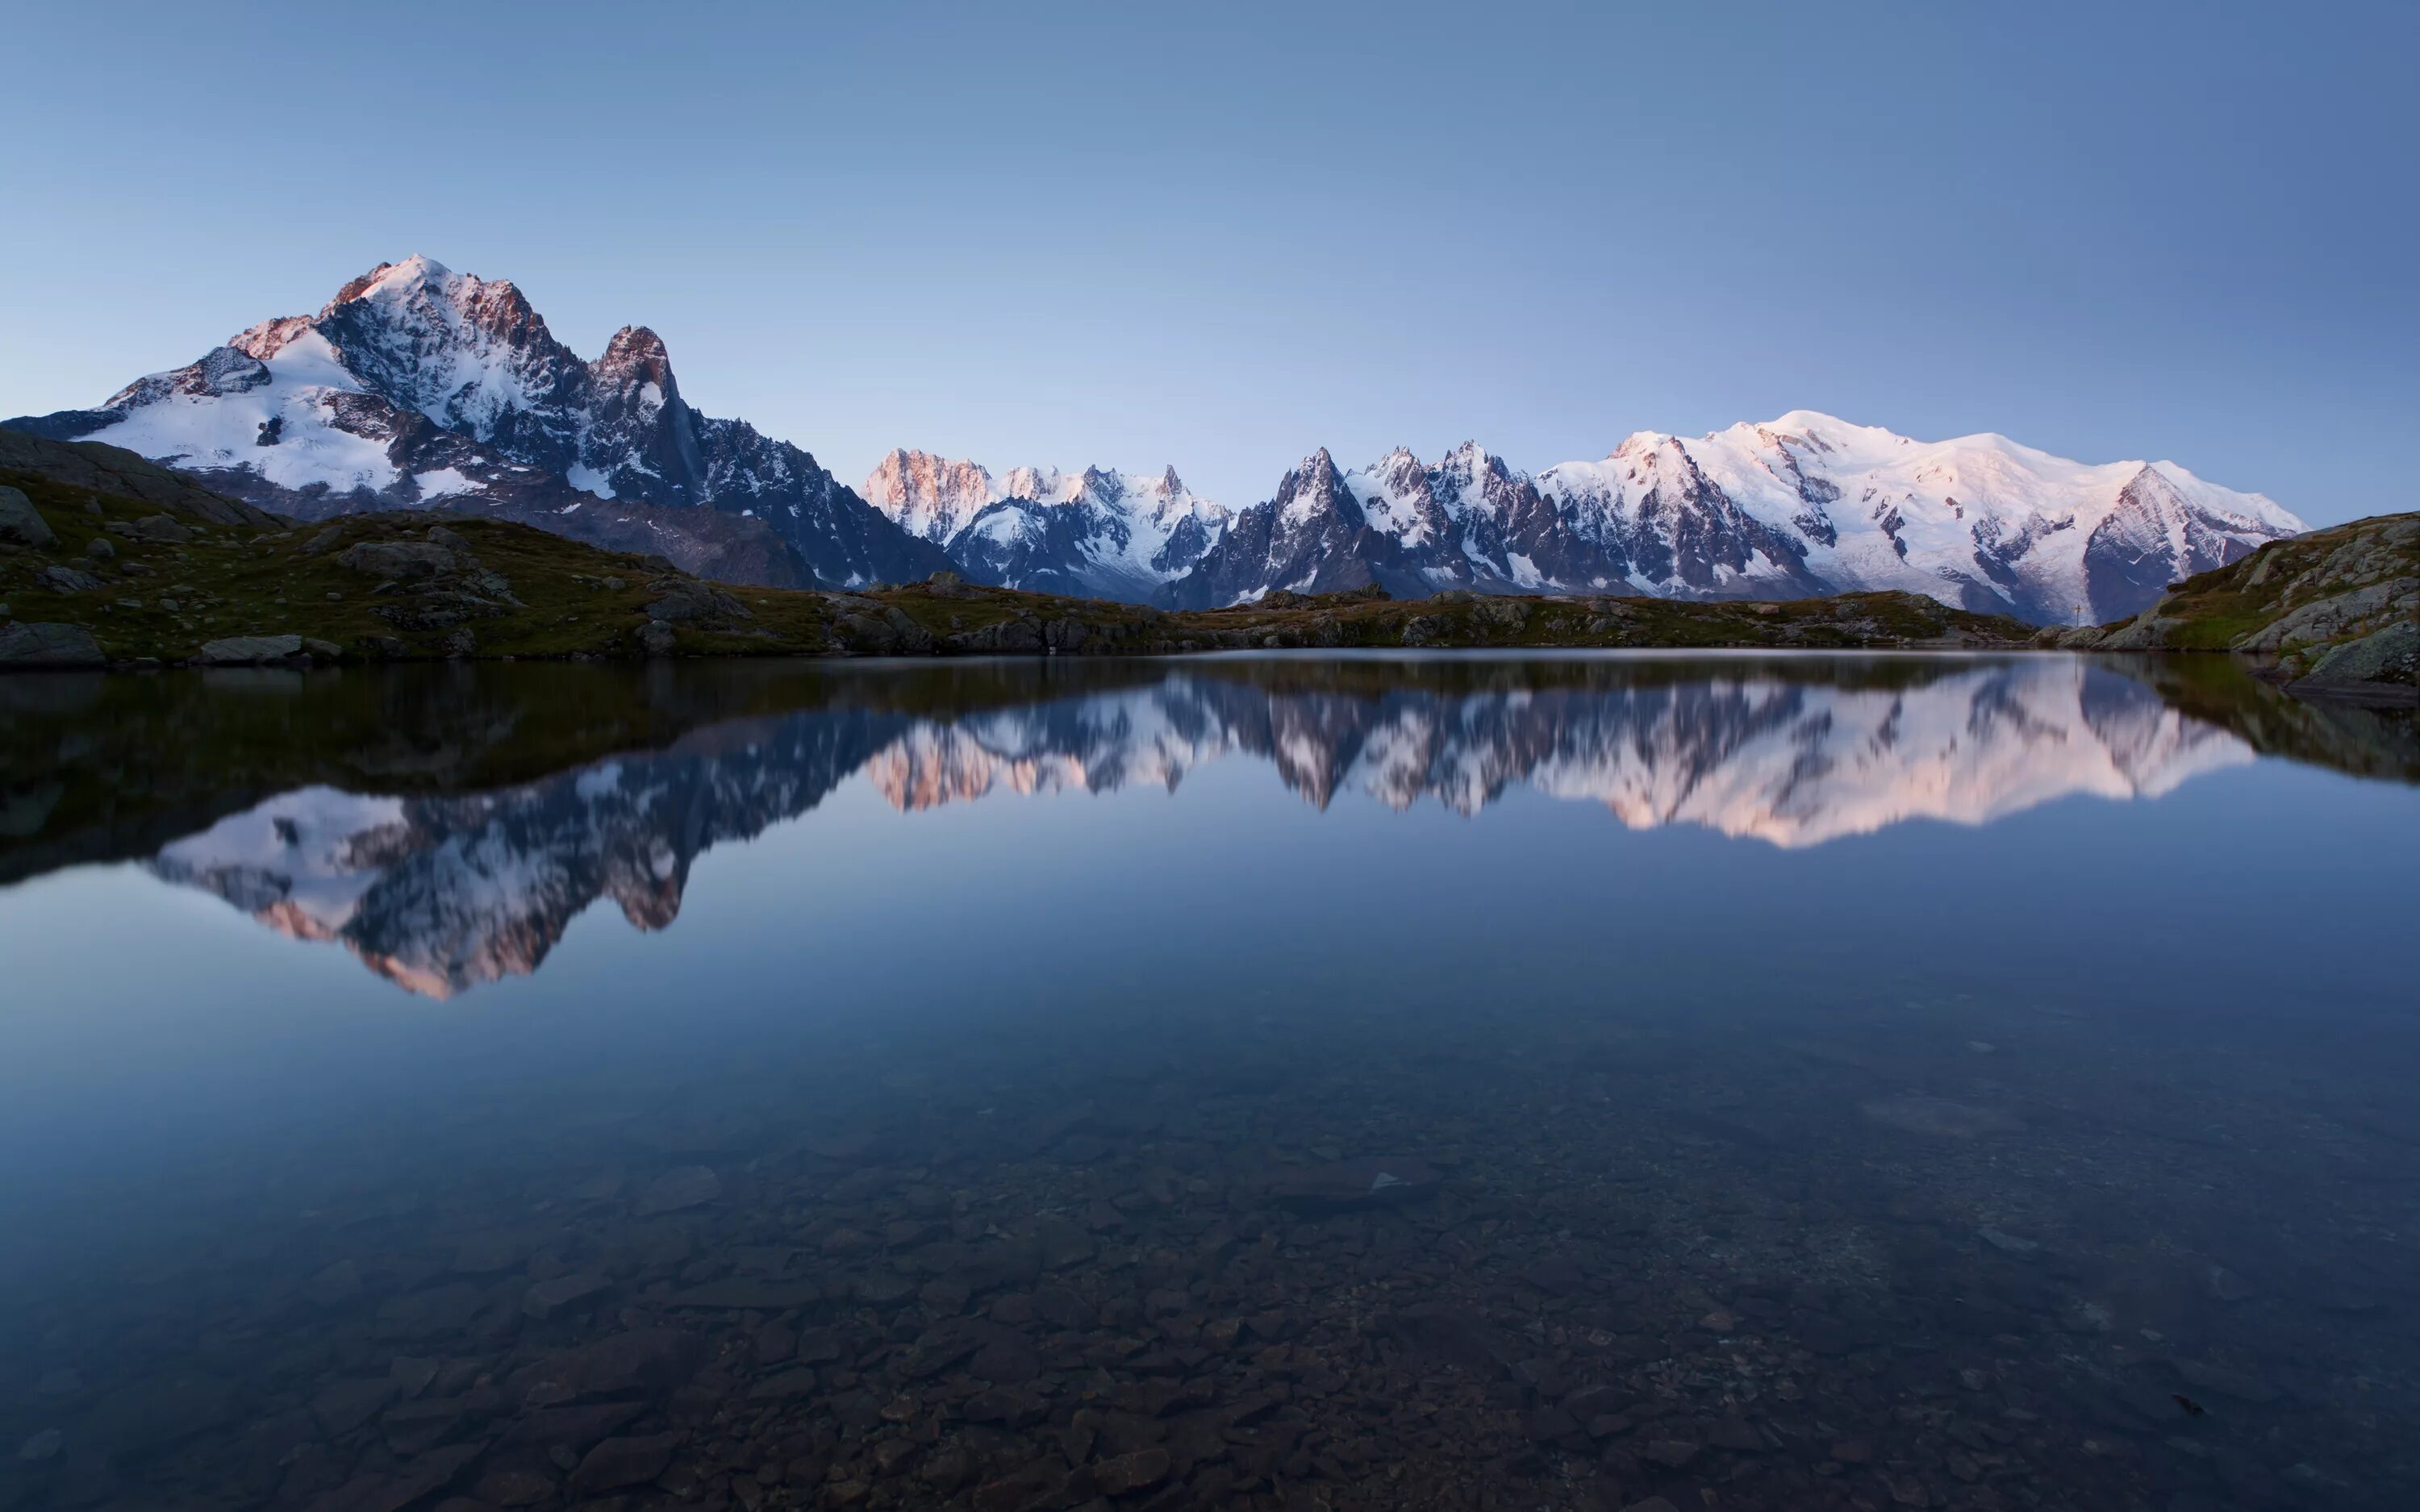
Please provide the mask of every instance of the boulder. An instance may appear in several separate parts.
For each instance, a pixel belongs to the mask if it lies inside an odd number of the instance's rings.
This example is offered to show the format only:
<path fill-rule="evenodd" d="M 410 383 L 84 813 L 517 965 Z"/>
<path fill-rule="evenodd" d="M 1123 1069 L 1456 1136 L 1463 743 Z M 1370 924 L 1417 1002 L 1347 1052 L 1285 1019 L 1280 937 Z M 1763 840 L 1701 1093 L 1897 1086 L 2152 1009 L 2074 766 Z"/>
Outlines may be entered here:
<path fill-rule="evenodd" d="M 339 565 L 364 576 L 382 580 L 408 581 L 452 574 L 462 566 L 455 551 L 437 542 L 405 541 L 363 541 L 344 549 L 334 559 Z"/>
<path fill-rule="evenodd" d="M 0 486 L 0 541 L 38 549 L 46 549 L 55 544 L 55 533 L 22 490 L 8 486 Z"/>
<path fill-rule="evenodd" d="M 88 630 L 82 626 L 58 623 L 14 623 L 0 626 L 0 668 L 84 668 L 103 666 L 106 659 Z"/>
<path fill-rule="evenodd" d="M 158 544 L 182 544 L 193 539 L 193 532 L 166 515 L 160 515 L 131 521 L 121 519 L 110 521 L 106 527 L 110 532 L 129 539 Z"/>
<path fill-rule="evenodd" d="M 659 590 L 659 595 L 646 606 L 646 614 L 655 623 L 674 625 L 725 619 L 753 618 L 752 612 L 735 597 L 693 579 L 660 579 L 651 586 Z"/>
<path fill-rule="evenodd" d="M 2133 651 L 2165 649 L 2172 643 L 2172 637 L 2185 627 L 2186 622 L 2180 619 L 2162 615 L 2158 612 L 2160 606 L 2156 605 L 2124 625 L 2101 637 L 2095 644 L 2096 649 L 2106 651 Z"/>
<path fill-rule="evenodd" d="M 722 1187 L 720 1178 L 709 1166 L 692 1165 L 675 1168 L 659 1177 L 641 1194 L 635 1208 L 637 1215 L 645 1216 L 685 1210 L 712 1200 L 721 1195 Z"/>
<path fill-rule="evenodd" d="M 2412 685 L 2420 672 L 2420 625 L 2402 623 L 2331 648 L 2312 668 L 2304 681 L 2319 686 L 2374 683 Z"/>
<path fill-rule="evenodd" d="M 248 665 L 289 659 L 303 653 L 302 638 L 294 634 L 227 637 L 207 642 L 199 649 L 198 659 L 205 665 Z"/>
<path fill-rule="evenodd" d="M 1096 1483 L 1100 1490 L 1111 1496 L 1124 1496 L 1150 1489 L 1167 1479 L 1171 1467 L 1171 1456 L 1166 1447 L 1153 1446 L 1103 1460 L 1095 1468 Z"/>
<path fill-rule="evenodd" d="M 87 572 L 58 565 L 52 565 L 43 569 L 37 579 L 53 592 L 70 594 L 97 590 L 104 586 L 102 579 Z"/>

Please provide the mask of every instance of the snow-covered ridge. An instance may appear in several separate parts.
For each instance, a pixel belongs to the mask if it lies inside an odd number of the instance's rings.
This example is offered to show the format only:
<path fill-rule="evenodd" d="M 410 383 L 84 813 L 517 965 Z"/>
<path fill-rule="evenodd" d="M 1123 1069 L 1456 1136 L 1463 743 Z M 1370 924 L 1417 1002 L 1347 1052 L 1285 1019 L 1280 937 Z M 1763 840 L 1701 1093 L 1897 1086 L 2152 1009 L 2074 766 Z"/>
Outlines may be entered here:
<path fill-rule="evenodd" d="M 1176 607 L 1201 608 L 1252 599 L 1272 590 L 1331 591 L 1375 583 L 1406 597 L 1455 587 L 1485 592 L 1605 593 L 1699 598 L 1799 596 L 1837 592 L 1899 590 L 2041 623 L 2115 619 L 2136 612 L 2168 582 L 2230 562 L 2304 524 L 2269 498 L 2212 486 L 2172 461 L 2079 464 L 1989 433 L 1930 443 L 1807 409 L 1689 439 L 1646 430 L 1630 435 L 1601 460 L 1563 462 L 1531 477 L 1469 442 L 1431 465 L 1402 447 L 1361 468 L 1341 471 L 1323 449 L 1286 474 L 1274 497 L 1234 517 L 1222 547 L 1165 595 Z"/>

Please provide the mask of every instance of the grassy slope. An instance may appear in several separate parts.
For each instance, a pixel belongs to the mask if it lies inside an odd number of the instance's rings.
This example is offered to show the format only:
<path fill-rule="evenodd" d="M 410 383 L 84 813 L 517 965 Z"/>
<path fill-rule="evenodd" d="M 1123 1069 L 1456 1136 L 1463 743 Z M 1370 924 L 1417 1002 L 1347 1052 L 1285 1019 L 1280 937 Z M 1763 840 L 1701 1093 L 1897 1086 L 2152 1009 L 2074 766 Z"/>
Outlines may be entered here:
<path fill-rule="evenodd" d="M 516 523 L 409 512 L 345 517 L 331 527 L 237 524 L 177 516 L 193 540 L 151 543 L 108 528 L 163 514 L 161 503 L 96 491 L 40 471 L 0 468 L 0 482 L 23 489 L 60 537 L 50 550 L 0 553 L 0 598 L 16 621 L 83 625 L 113 663 L 187 661 L 209 640 L 239 635 L 297 634 L 335 643 L 349 659 L 442 658 L 455 629 L 469 628 L 479 657 L 639 656 L 651 606 L 688 580 L 656 559 L 611 552 Z M 674 625 L 670 648 L 682 655 L 948 653 L 1001 649 L 1147 653 L 1266 646 L 1598 647 L 2025 645 L 2030 627 L 1894 593 L 1768 604 L 1692 604 L 1652 599 L 1434 599 L 1409 602 L 1279 594 L 1263 606 L 1171 615 L 1139 607 L 962 585 L 913 584 L 861 595 L 715 586 L 721 611 Z M 342 548 L 362 540 L 421 540 L 433 523 L 465 537 L 482 567 L 506 579 L 515 600 L 453 625 L 412 627 L 411 587 L 389 589 L 341 563 Z M 53 563 L 95 573 L 101 588 L 59 593 L 39 577 Z M 85 554 L 93 538 L 108 539 L 117 554 L 98 561 Z M 402 608 L 404 625 L 378 612 Z"/>

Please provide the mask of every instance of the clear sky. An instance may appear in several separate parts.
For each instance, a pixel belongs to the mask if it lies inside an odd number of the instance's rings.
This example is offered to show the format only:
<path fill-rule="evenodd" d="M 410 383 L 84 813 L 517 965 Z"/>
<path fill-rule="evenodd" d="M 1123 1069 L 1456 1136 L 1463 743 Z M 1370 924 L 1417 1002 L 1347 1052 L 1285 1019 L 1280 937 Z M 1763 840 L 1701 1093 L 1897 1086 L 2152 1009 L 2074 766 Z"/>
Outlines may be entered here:
<path fill-rule="evenodd" d="M 802 443 L 852 485 L 893 444 L 1009 465 L 1176 467 L 1199 490 L 1232 505 L 1267 498 L 1282 470 L 1322 443 L 1352 466 L 1401 441 L 1428 456 L 1472 437 L 1528 470 L 1605 454 L 1635 428 L 1695 433 L 1804 406 L 1928 439 L 1989 429 L 2083 460 L 2170 457 L 2220 484 L 2266 491 L 2316 523 L 2411 507 L 2420 338 L 2420 7 L 2344 5 L 1478 6 L 200 6 L 137 3 L 16 12 L 0 143 L 0 415 L 95 404 L 134 376 L 181 363 L 258 318 L 316 310 L 348 276 L 411 253 L 520 284 L 563 340 L 590 356 L 626 321 L 660 332 L 690 401 Z"/>

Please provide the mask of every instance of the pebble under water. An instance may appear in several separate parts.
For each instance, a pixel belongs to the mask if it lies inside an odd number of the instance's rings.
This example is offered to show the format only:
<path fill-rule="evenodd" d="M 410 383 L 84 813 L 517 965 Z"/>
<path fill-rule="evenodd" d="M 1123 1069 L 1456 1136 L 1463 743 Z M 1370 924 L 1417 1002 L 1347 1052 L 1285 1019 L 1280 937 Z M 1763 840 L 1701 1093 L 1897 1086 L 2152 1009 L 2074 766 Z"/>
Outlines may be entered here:
<path fill-rule="evenodd" d="M 491 1508 L 1378 1509 L 2405 1508 L 2420 1504 L 2420 1006 L 2411 963 L 2420 870 L 2420 738 L 2408 717 L 2301 706 L 2223 669 L 2071 657 L 1606 656 L 480 669 L 1 680 L 0 1507 L 488 1512 Z"/>

